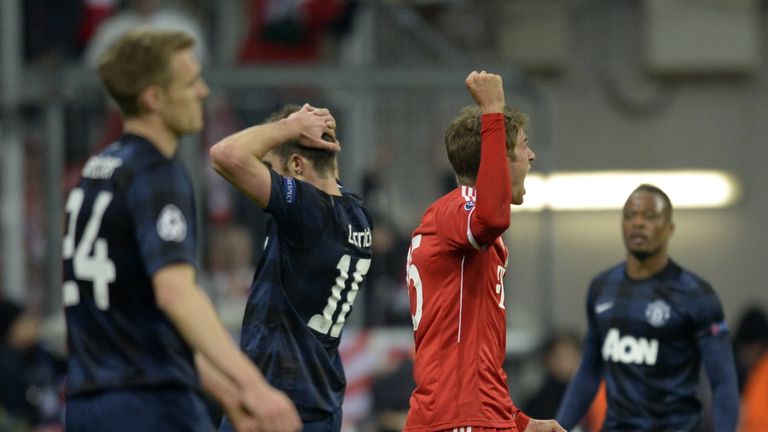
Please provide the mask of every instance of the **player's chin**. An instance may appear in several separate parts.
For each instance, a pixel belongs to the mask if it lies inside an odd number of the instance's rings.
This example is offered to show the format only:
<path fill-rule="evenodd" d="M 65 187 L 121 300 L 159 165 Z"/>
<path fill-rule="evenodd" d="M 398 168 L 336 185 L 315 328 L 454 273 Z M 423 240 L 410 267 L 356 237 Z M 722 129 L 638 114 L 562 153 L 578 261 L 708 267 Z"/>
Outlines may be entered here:
<path fill-rule="evenodd" d="M 521 205 L 523 202 L 525 193 L 526 193 L 524 185 L 513 185 L 512 190 L 512 197 L 511 204 L 516 205 Z"/>
<path fill-rule="evenodd" d="M 203 122 L 201 118 L 199 121 L 194 121 L 187 124 L 180 128 L 180 134 L 190 134 L 199 133 L 203 128 Z"/>

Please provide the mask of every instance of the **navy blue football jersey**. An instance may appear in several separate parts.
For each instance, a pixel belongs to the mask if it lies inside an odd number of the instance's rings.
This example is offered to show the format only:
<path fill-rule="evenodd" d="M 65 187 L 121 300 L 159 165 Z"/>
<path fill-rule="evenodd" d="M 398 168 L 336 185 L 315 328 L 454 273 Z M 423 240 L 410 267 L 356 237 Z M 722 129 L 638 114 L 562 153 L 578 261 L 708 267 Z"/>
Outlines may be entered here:
<path fill-rule="evenodd" d="M 190 179 L 179 161 L 164 157 L 149 141 L 134 135 L 126 136 L 86 162 L 79 185 L 70 192 L 66 205 L 67 229 L 63 244 L 63 299 L 67 324 L 69 357 L 68 364 L 67 393 L 71 396 L 119 388 L 150 386 L 199 387 L 191 351 L 172 324 L 156 305 L 151 277 L 155 271 L 168 264 L 180 262 L 196 264 L 196 226 L 193 195 Z"/>
<path fill-rule="evenodd" d="M 281 176 L 270 170 L 272 186 L 267 211 L 272 216 L 268 222 L 266 243 L 250 292 L 242 325 L 241 346 L 272 385 L 284 391 L 292 399 L 305 422 L 328 417 L 341 407 L 346 381 L 338 349 L 341 333 L 356 296 L 363 285 L 371 263 L 372 221 L 358 198 L 345 192 L 340 196 L 332 196 L 303 181 Z"/>
<path fill-rule="evenodd" d="M 603 431 L 698 431 L 701 426 L 701 404 L 697 396 L 702 358 L 706 351 L 729 350 L 730 342 L 720 301 L 708 283 L 670 260 L 667 266 L 653 277 L 641 280 L 630 279 L 626 274 L 626 264 L 621 264 L 599 275 L 593 280 L 588 293 L 587 308 L 589 324 L 585 348 L 585 358 L 595 358 L 601 366 L 606 385 L 608 407 Z M 722 369 L 727 370 L 734 365 L 723 364 Z"/>

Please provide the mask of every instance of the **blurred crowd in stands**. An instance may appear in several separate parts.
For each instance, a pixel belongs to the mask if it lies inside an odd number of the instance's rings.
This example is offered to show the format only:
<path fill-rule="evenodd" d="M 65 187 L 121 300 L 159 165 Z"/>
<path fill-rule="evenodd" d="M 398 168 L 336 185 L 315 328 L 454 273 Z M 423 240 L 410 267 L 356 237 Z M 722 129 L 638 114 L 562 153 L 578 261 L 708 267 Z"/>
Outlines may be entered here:
<path fill-rule="evenodd" d="M 240 65 L 325 62 L 334 52 L 333 44 L 350 34 L 360 0 L 232 0 L 231 17 L 213 20 L 224 9 L 202 0 L 58 0 L 54 8 L 49 0 L 23 0 L 23 56 L 28 66 L 49 68 L 72 63 L 94 68 L 99 52 L 122 31 L 142 25 L 182 29 L 198 39 L 198 54 L 206 64 Z M 45 219 L 41 186 L 42 163 L 37 156 L 45 144 L 33 133 L 27 137 L 26 196 L 29 296 L 26 306 L 2 299 L 0 306 L 0 431 L 60 431 L 63 402 L 61 389 L 66 370 L 62 354 L 47 348 L 39 335 L 45 282 L 39 270 L 45 257 Z M 239 319 L 263 241 L 265 216 L 210 169 L 207 160 L 207 147 L 228 133 L 259 121 L 284 102 L 283 95 L 253 91 L 209 99 L 207 111 L 212 119 L 199 140 L 206 220 L 202 283 L 222 308 L 236 308 L 229 316 Z M 364 172 L 360 192 L 376 220 L 373 244 L 375 256 L 369 275 L 369 283 L 357 306 L 361 330 L 395 326 L 407 330 L 412 325 L 404 274 L 409 235 L 391 219 L 381 188 L 380 174 L 387 168 L 389 156 L 382 152 Z M 568 381 L 580 362 L 580 335 L 567 332 L 555 332 L 543 342 L 538 351 L 524 358 L 508 359 L 510 377 L 532 369 L 534 378 L 523 388 L 511 388 L 512 397 L 531 417 L 553 418 Z M 768 431 L 768 318 L 759 305 L 730 320 L 743 400 L 741 432 Z M 360 379 L 366 415 L 354 418 L 357 431 L 401 431 L 413 384 L 411 352 L 401 348 L 389 351 L 385 366 Z M 76 107 L 67 110 L 66 167 L 62 196 L 73 186 L 87 157 L 110 143 L 120 134 L 119 117 L 105 104 L 86 114 Z M 230 22 L 237 41 L 228 53 L 211 45 L 212 27 Z M 599 430 L 605 397 L 596 400 L 581 429 L 586 432 Z M 297 90 L 300 97 L 323 98 L 307 89 Z M 341 351 L 352 362 L 358 350 Z M 349 392 L 352 397 L 361 390 L 351 385 Z M 450 178 L 444 188 L 455 187 Z M 238 328 L 238 321 L 228 322 Z"/>

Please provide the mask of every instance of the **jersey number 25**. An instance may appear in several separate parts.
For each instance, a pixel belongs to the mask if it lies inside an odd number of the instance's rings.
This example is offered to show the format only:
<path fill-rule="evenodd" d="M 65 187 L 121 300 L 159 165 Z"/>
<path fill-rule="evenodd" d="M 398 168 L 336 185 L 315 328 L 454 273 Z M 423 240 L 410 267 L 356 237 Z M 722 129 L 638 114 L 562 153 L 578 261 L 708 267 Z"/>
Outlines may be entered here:
<path fill-rule="evenodd" d="M 412 238 L 411 245 L 408 252 L 406 269 L 407 273 L 407 285 L 409 289 L 412 285 L 415 293 L 415 310 L 412 316 L 414 331 L 418 330 L 419 324 L 422 318 L 424 301 L 422 281 L 417 267 L 412 261 L 412 254 L 421 245 L 422 235 L 417 235 Z M 503 281 L 505 273 L 505 267 L 501 266 L 497 266 L 496 272 L 497 282 L 495 286 L 495 293 L 500 296 L 498 305 L 501 309 L 505 309 L 504 300 L 505 297 Z"/>

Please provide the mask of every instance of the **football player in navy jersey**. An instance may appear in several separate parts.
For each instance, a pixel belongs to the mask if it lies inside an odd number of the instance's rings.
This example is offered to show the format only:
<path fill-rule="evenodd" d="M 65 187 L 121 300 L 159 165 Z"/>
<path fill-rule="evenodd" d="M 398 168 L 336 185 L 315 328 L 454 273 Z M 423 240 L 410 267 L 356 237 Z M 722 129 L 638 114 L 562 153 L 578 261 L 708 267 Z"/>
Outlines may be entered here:
<path fill-rule="evenodd" d="M 262 371 L 271 384 L 287 393 L 295 403 L 304 424 L 304 431 L 338 431 L 341 427 L 341 408 L 346 382 L 338 348 L 343 327 L 371 264 L 371 220 L 359 199 L 339 187 L 336 155 L 341 146 L 335 139 L 335 121 L 328 110 L 305 105 L 287 107 L 272 116 L 266 123 L 249 128 L 227 137 L 212 147 L 210 154 L 215 169 L 272 216 L 268 222 L 265 248 L 256 272 L 247 303 L 242 326 L 241 347 Z M 225 419 L 221 430 L 231 430 L 230 422 Z"/>
<path fill-rule="evenodd" d="M 595 277 L 589 289 L 587 301 L 588 327 L 581 366 L 571 382 L 557 414 L 558 421 L 566 428 L 573 428 L 586 412 L 597 390 L 601 379 L 605 379 L 608 405 L 603 431 L 700 431 L 702 426 L 702 406 L 697 396 L 701 364 L 707 373 L 712 392 L 712 414 L 715 432 L 733 432 L 738 424 L 739 399 L 734 362 L 728 329 L 725 323 L 721 302 L 709 283 L 681 267 L 668 257 L 668 242 L 673 232 L 672 205 L 667 195 L 654 185 L 642 184 L 631 193 L 623 208 L 623 235 L 627 254 L 626 261 Z"/>
<path fill-rule="evenodd" d="M 200 384 L 217 398 L 240 430 L 295 431 L 302 426 L 291 400 L 270 385 L 230 338 L 204 292 L 196 284 L 196 224 L 192 186 L 188 174 L 175 156 L 181 134 L 198 132 L 203 126 L 202 102 L 210 91 L 200 75 L 200 65 L 192 55 L 193 39 L 180 31 L 134 30 L 119 38 L 102 56 L 98 71 L 104 85 L 119 106 L 124 118 L 124 136 L 87 161 L 78 184 L 66 201 L 67 229 L 63 244 L 63 296 L 68 333 L 68 364 L 66 416 L 66 431 L 209 431 L 213 428 L 200 392 Z"/>

